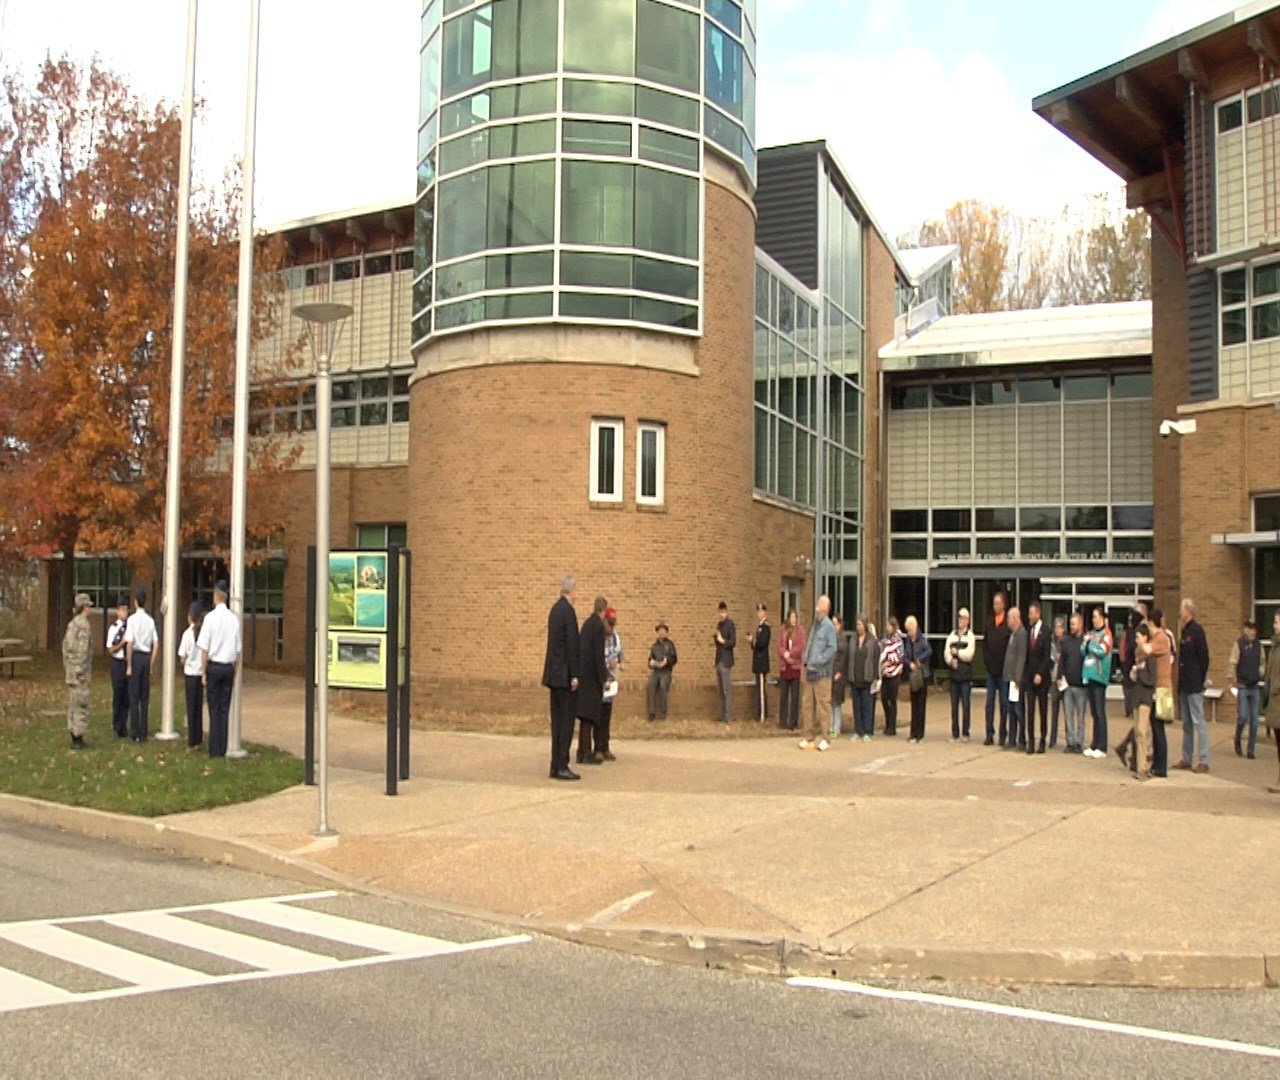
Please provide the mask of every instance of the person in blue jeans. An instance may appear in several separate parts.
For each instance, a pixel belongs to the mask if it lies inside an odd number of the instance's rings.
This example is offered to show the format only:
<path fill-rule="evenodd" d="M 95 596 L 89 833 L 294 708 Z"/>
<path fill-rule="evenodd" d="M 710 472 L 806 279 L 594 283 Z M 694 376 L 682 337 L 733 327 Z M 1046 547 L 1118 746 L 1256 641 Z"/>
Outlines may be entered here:
<path fill-rule="evenodd" d="M 1009 710 L 1008 685 L 1003 675 L 1007 650 L 1011 633 L 1006 616 L 1008 605 L 1007 595 L 1002 591 L 998 591 L 993 598 L 992 605 L 983 639 L 983 656 L 986 672 L 985 728 L 986 732 L 985 745 L 989 746 L 995 744 L 995 709 L 999 708 L 999 735 L 1002 745 L 1006 740 Z"/>
<path fill-rule="evenodd" d="M 1083 675 L 1093 720 L 1093 737 L 1090 748 L 1084 751 L 1085 756 L 1096 758 L 1106 758 L 1108 737 L 1106 703 L 1106 691 L 1111 679 L 1112 659 L 1114 639 L 1102 608 L 1096 606 L 1092 611 L 1092 627 L 1085 636 Z"/>
<path fill-rule="evenodd" d="M 1237 693 L 1237 720 L 1234 739 L 1234 748 L 1237 756 L 1243 756 L 1241 739 L 1245 725 L 1249 726 L 1248 758 L 1255 759 L 1260 706 L 1260 692 L 1264 671 L 1262 648 L 1256 622 L 1246 619 L 1241 637 L 1234 643 L 1230 658 L 1230 680 Z"/>
<path fill-rule="evenodd" d="M 1204 692 L 1207 682 L 1210 660 L 1209 650 L 1205 633 L 1197 618 L 1196 604 L 1189 597 L 1181 602 L 1180 611 L 1183 627 L 1178 649 L 1178 690 L 1183 726 L 1183 740 L 1182 759 L 1173 767 L 1202 774 L 1209 772 L 1208 731 L 1204 713 Z M 1199 740 L 1198 758 L 1196 744 L 1197 736 Z"/>
<path fill-rule="evenodd" d="M 879 677 L 880 665 L 879 660 L 880 652 L 879 643 L 871 629 L 867 614 L 858 614 L 849 645 L 847 678 L 850 685 L 856 738 L 862 741 L 870 741 L 874 733 L 875 722 L 874 701 L 871 691 L 872 686 Z"/>

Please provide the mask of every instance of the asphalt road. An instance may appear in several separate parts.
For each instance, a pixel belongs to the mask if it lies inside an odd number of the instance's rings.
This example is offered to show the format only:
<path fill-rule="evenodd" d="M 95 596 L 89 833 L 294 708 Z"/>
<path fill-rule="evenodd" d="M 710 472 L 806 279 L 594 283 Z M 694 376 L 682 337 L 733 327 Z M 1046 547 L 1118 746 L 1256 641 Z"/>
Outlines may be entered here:
<path fill-rule="evenodd" d="M 206 957 L 205 973 L 230 981 L 114 997 L 101 996 L 0 1013 L 0 1076 L 36 1080 L 43 1077 L 547 1077 L 948 1077 L 1256 1077 L 1280 1076 L 1280 1058 L 1065 1026 L 1034 1019 L 967 1012 L 938 1002 L 875 998 L 661 964 L 539 938 L 468 952 L 368 962 L 369 951 L 258 925 L 267 945 L 322 948 L 334 966 L 306 974 L 259 978 L 225 957 Z M 245 941 L 234 901 L 305 892 L 290 883 L 52 832 L 0 825 L 0 996 L 6 971 L 91 996 L 119 983 L 18 944 L 14 923 L 192 906 L 202 910 L 176 915 Z M 1270 992 L 1231 993 L 951 987 L 888 987 L 1280 1048 L 1280 996 Z M 391 929 L 459 944 L 505 937 L 512 932 L 357 894 L 263 904 L 262 910 L 302 909 L 356 937 Z M 55 928 L 60 941 L 69 929 L 125 949 L 146 940 L 93 920 Z M 190 964 L 192 954 L 159 941 L 148 945 L 142 963 Z"/>

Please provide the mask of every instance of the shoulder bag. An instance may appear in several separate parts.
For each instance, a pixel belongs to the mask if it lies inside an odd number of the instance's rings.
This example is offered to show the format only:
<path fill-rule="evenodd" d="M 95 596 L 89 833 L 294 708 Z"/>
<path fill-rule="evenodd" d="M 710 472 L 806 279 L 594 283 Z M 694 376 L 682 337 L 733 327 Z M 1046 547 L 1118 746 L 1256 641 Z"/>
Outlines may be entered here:
<path fill-rule="evenodd" d="M 1174 709 L 1173 692 L 1170 687 L 1156 687 L 1154 699 L 1154 713 L 1156 719 L 1165 722 L 1171 722 L 1174 718 Z"/>

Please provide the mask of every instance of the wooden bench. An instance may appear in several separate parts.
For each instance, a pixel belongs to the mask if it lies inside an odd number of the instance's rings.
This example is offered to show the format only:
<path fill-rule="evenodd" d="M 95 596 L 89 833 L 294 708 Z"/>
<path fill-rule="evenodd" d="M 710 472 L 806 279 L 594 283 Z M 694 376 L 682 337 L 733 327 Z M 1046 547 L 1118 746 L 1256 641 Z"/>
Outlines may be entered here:
<path fill-rule="evenodd" d="M 0 668 L 9 665 L 9 676 L 12 680 L 15 675 L 16 667 L 21 664 L 29 664 L 33 662 L 33 656 L 14 655 L 16 656 L 0 656 Z"/>

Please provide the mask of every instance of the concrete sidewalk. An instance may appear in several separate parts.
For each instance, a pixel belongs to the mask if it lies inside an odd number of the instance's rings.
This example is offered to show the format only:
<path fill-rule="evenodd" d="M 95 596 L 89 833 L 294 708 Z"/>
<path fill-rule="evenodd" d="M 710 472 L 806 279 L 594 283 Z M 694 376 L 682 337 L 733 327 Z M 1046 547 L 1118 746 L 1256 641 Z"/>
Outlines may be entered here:
<path fill-rule="evenodd" d="M 256 845 L 303 867 L 329 870 L 365 887 L 573 937 L 672 958 L 761 970 L 866 976 L 969 978 L 1195 986 L 1261 985 L 1280 976 L 1274 901 L 1280 890 L 1280 799 L 1264 789 L 1277 778 L 1273 744 L 1260 744 L 1258 761 L 1238 760 L 1231 749 L 1231 725 L 1216 725 L 1212 774 L 1171 773 L 1169 780 L 1134 783 L 1113 754 L 1100 762 L 1056 751 L 1038 756 L 946 741 L 939 700 L 930 738 L 916 747 L 901 736 L 864 743 L 840 740 L 829 753 L 801 752 L 790 739 L 635 742 L 615 745 L 618 762 L 585 768 L 577 785 L 547 781 L 548 739 L 413 731 L 412 777 L 393 799 L 382 795 L 384 728 L 340 715 L 331 719 L 330 819 L 340 838 L 315 841 L 316 789 L 295 788 L 253 803 L 169 817 L 165 825 L 210 838 Z M 256 674 L 245 696 L 244 738 L 302 750 L 300 683 Z M 1171 757 L 1177 759 L 1181 728 L 1170 726 Z M 1124 732 L 1117 706 L 1111 728 Z"/>

